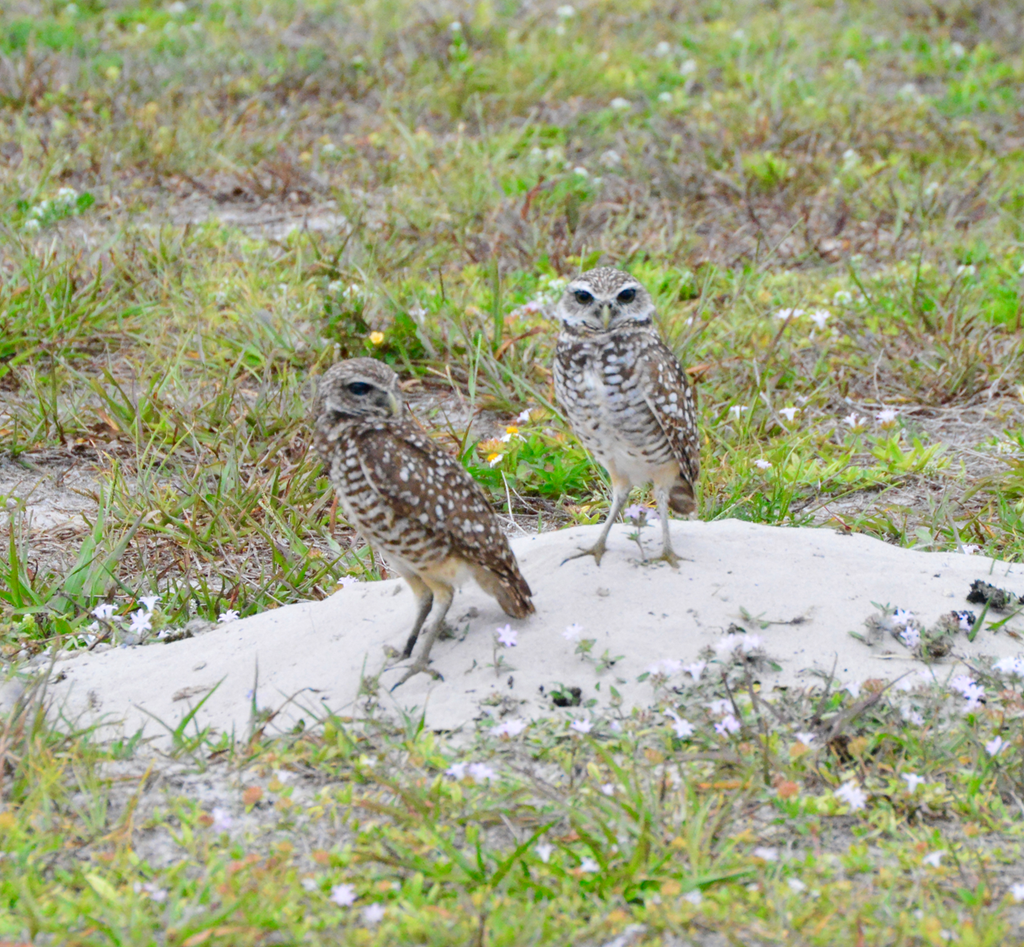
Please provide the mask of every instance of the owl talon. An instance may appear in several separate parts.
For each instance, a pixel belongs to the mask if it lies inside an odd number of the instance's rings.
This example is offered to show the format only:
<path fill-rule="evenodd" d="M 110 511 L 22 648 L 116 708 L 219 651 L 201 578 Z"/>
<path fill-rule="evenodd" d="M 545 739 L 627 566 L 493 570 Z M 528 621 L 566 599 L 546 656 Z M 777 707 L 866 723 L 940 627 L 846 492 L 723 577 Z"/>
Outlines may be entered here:
<path fill-rule="evenodd" d="M 662 554 L 651 561 L 663 561 L 668 562 L 673 569 L 679 569 L 679 563 L 682 561 L 680 557 L 676 555 L 671 548 L 668 548 L 663 550 Z"/>
<path fill-rule="evenodd" d="M 606 549 L 605 544 L 601 543 L 587 549 L 581 549 L 576 553 L 565 558 L 560 565 L 562 565 L 571 560 L 583 557 L 588 555 L 593 556 L 595 563 L 599 566 Z"/>
<path fill-rule="evenodd" d="M 445 680 L 440 672 L 431 668 L 424 663 L 418 661 L 413 664 L 407 669 L 405 673 L 390 689 L 392 693 L 400 686 L 418 673 L 424 673 L 428 674 L 435 680 Z"/>

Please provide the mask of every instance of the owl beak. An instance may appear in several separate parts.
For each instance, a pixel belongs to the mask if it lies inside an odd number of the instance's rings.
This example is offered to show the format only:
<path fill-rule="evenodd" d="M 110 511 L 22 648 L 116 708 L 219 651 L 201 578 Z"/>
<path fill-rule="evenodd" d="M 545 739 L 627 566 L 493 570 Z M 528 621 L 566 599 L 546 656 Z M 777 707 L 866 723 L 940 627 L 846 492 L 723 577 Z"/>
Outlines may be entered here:
<path fill-rule="evenodd" d="M 388 402 L 391 414 L 396 417 L 400 416 L 402 412 L 402 404 L 398 397 L 392 392 L 388 392 Z"/>
<path fill-rule="evenodd" d="M 600 311 L 600 316 L 603 324 L 606 329 L 609 329 L 612 316 L 612 312 L 611 305 L 606 302 L 602 304 Z"/>

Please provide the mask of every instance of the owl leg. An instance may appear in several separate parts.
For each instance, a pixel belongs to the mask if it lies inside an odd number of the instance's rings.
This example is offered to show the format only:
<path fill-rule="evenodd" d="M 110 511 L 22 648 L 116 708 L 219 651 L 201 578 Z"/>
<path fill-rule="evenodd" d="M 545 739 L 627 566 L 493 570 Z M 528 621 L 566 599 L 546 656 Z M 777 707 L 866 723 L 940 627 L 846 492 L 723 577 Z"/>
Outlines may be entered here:
<path fill-rule="evenodd" d="M 606 540 L 612 526 L 618 517 L 629 496 L 630 483 L 616 484 L 613 480 L 613 498 L 612 507 L 603 527 L 602 531 L 596 543 L 590 549 L 583 549 L 565 559 L 562 564 L 573 559 L 589 555 L 593 556 L 598 567 L 606 549 Z"/>
<path fill-rule="evenodd" d="M 663 552 L 657 559 L 666 561 L 674 568 L 678 568 L 680 559 L 674 552 L 671 542 L 669 516 L 668 518 L 669 498 L 668 491 L 661 488 L 655 488 L 659 517 L 661 521 L 663 533 Z"/>
<path fill-rule="evenodd" d="M 413 628 L 401 655 L 403 659 L 410 658 L 420 632 L 433 604 L 433 592 L 418 576 L 411 574 L 404 576 L 418 600 L 418 610 Z"/>
<path fill-rule="evenodd" d="M 391 687 L 392 691 L 418 673 L 427 673 L 436 679 L 443 679 L 439 672 L 431 669 L 428 662 L 430 651 L 444 624 L 444 620 L 449 609 L 454 595 L 454 587 L 439 584 L 433 590 L 433 598 L 438 603 L 437 617 L 426 632 L 424 641 L 419 655 L 396 684 Z"/>

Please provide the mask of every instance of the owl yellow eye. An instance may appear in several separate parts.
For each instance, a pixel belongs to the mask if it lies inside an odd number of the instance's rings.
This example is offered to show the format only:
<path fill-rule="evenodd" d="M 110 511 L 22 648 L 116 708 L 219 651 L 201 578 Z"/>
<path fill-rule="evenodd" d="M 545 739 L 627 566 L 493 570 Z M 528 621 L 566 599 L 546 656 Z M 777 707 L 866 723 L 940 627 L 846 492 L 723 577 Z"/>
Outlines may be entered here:
<path fill-rule="evenodd" d="M 583 305 L 591 303 L 594 298 L 592 294 L 582 289 L 574 290 L 574 296 L 577 302 Z"/>
<path fill-rule="evenodd" d="M 372 387 L 370 384 L 363 382 L 353 382 L 348 385 L 348 389 L 353 395 L 360 396 L 366 395 L 371 391 Z"/>
<path fill-rule="evenodd" d="M 633 301 L 636 296 L 636 290 L 632 286 L 624 289 L 618 294 L 617 299 L 618 303 L 627 304 Z"/>

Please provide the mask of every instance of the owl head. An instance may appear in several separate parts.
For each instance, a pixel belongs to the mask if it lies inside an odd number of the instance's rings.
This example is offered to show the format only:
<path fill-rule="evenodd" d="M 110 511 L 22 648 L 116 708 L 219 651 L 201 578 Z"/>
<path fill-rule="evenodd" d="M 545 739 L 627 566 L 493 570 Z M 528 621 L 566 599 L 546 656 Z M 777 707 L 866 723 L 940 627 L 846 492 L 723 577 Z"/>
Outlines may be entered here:
<path fill-rule="evenodd" d="M 329 423 L 349 417 L 402 417 L 403 405 L 398 386 L 398 377 L 392 369 L 382 362 L 371 358 L 354 358 L 337 363 L 326 372 L 319 383 L 314 404 L 314 418 L 319 419 L 326 416 Z"/>
<path fill-rule="evenodd" d="M 642 284 L 627 273 L 610 267 L 599 267 L 583 273 L 569 282 L 559 303 L 556 314 L 566 328 L 584 332 L 604 333 L 631 324 L 639 325 L 651 323 L 655 309 L 653 300 Z"/>

